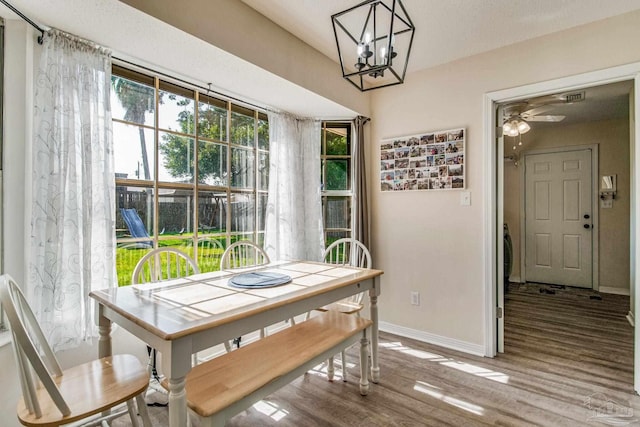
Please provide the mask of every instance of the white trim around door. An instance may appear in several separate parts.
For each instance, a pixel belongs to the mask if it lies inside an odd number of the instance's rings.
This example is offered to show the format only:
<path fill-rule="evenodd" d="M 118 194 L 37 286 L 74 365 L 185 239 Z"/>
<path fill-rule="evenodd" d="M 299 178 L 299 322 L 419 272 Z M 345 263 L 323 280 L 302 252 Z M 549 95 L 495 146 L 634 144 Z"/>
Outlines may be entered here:
<path fill-rule="evenodd" d="M 640 150 L 635 149 L 635 136 L 640 135 L 640 62 L 634 63 L 518 87 L 486 93 L 483 104 L 484 127 L 483 131 L 485 179 L 484 184 L 486 195 L 484 199 L 484 305 L 485 355 L 489 357 L 495 357 L 498 345 L 497 320 L 498 307 L 502 309 L 503 301 L 498 301 L 497 288 L 498 261 L 503 255 L 502 245 L 498 245 L 498 236 L 502 242 L 502 235 L 497 234 L 503 227 L 498 228 L 498 217 L 503 208 L 503 201 L 498 191 L 497 155 L 499 149 L 497 142 L 496 108 L 497 104 L 560 92 L 628 80 L 634 80 L 634 104 L 632 109 L 633 115 L 630 120 L 634 127 L 630 144 L 631 162 L 631 292 L 635 299 L 631 302 L 634 314 L 640 307 L 640 299 L 636 291 L 639 287 L 636 272 L 640 267 L 640 238 L 636 224 L 640 223 L 640 198 L 636 197 L 636 188 L 640 188 L 640 174 L 635 171 L 640 170 Z M 636 328 L 634 339 L 634 391 L 640 391 L 640 328 Z"/>

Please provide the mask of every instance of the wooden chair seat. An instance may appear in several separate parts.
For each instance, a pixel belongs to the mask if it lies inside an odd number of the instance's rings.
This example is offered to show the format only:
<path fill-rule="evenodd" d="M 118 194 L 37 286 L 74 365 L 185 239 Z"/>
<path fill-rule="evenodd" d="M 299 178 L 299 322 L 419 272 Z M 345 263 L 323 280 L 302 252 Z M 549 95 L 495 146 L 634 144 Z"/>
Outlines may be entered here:
<path fill-rule="evenodd" d="M 149 375 L 146 369 L 135 356 L 128 354 L 102 358 L 63 371 L 63 375 L 54 378 L 55 382 L 68 404 L 71 411 L 69 416 L 62 416 L 59 410 L 45 388 L 41 386 L 36 391 L 38 400 L 41 406 L 42 417 L 38 418 L 27 410 L 23 397 L 19 402 L 17 410 L 18 418 L 23 425 L 32 426 L 56 426 L 73 422 L 104 411 L 139 395 L 146 390 L 149 380 Z"/>
<path fill-rule="evenodd" d="M 103 425 L 115 418 L 128 413 L 133 427 L 138 427 L 137 414 L 138 411 L 145 427 L 151 427 L 143 397 L 149 382 L 149 373 L 134 355 L 119 355 L 107 357 L 63 370 L 60 365 L 21 289 L 8 274 L 0 276 L 0 299 L 9 323 L 18 374 L 22 391 L 22 397 L 18 404 L 17 413 L 19 421 L 25 426 L 56 427 L 91 417 L 88 425 Z M 110 410 L 126 401 L 126 409 L 111 412 Z"/>

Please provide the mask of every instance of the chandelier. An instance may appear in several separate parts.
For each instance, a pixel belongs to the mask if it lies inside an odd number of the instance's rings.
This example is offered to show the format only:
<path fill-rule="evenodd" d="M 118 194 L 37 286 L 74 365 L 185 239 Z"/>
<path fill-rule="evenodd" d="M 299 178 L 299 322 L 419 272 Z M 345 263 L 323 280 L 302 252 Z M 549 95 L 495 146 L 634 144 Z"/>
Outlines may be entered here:
<path fill-rule="evenodd" d="M 411 49 L 415 28 L 404 7 L 401 0 L 367 0 L 351 8 L 332 15 L 332 21 L 343 77 L 360 90 L 365 91 L 403 83 Z"/>

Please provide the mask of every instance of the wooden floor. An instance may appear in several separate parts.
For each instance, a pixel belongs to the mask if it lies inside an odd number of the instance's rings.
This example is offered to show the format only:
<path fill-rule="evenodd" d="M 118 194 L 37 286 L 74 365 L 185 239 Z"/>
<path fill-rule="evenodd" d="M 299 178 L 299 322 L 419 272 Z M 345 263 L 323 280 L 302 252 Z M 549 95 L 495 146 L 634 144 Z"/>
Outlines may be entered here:
<path fill-rule="evenodd" d="M 358 394 L 357 353 L 355 347 L 348 353 L 350 382 L 336 381 L 330 384 L 320 372 L 311 372 L 229 421 L 228 426 L 305 426 L 474 426 L 479 425 L 534 426 L 640 425 L 640 399 L 632 390 L 633 330 L 625 318 L 628 311 L 628 297 L 579 291 L 575 292 L 542 286 L 512 285 L 506 299 L 505 353 L 493 359 L 477 357 L 381 332 L 380 364 L 382 371 L 381 380 L 365 398 Z M 166 408 L 150 408 L 155 425 L 167 425 Z"/>

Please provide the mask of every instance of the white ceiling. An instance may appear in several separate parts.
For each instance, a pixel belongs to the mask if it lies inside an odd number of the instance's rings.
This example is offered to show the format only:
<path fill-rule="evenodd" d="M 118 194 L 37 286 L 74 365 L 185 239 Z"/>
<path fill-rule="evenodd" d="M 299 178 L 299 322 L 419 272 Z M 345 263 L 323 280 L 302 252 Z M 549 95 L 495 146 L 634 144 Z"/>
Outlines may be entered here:
<path fill-rule="evenodd" d="M 640 0 L 401 0 L 416 29 L 408 69 L 408 73 L 484 52 L 529 39 L 632 11 L 640 8 Z M 342 11 L 361 2 L 361 0 L 241 0 L 246 4 L 338 63 L 338 57 L 331 21 L 331 15 Z"/>
<path fill-rule="evenodd" d="M 414 72 L 540 36 L 640 9 L 640 0 L 509 0 L 401 0 L 416 29 L 407 73 Z M 338 63 L 339 59 L 331 23 L 331 16 L 361 2 L 363 0 L 242 0 L 242 1 Z M 628 96 L 633 84 L 625 82 L 586 89 L 586 101 L 572 104 L 558 104 L 550 106 L 546 114 L 564 115 L 563 125 L 580 122 L 627 117 L 629 111 Z M 555 123 L 535 122 L 532 127 L 554 127 Z"/>
<path fill-rule="evenodd" d="M 191 82 L 206 88 L 211 81 L 212 89 L 227 95 L 261 106 L 309 117 L 330 118 L 346 118 L 356 116 L 355 112 L 237 57 L 127 5 L 116 0 L 9 0 L 11 4 L 36 23 L 46 28 L 53 27 L 93 41 L 112 50 L 115 56 Z M 4 6 L 0 4 L 0 16 L 9 19 L 19 19 Z"/>
<path fill-rule="evenodd" d="M 116 0 L 9 0 L 12 4 L 37 23 L 46 27 L 51 26 L 87 38 L 114 50 L 114 55 L 194 82 L 206 87 L 209 82 L 221 92 L 258 104 L 306 116 L 323 117 L 353 117 L 354 112 L 260 68 Z M 403 0 L 404 4 L 416 27 L 414 46 L 409 63 L 409 72 L 418 70 L 556 31 L 623 13 L 640 8 L 640 0 L 458 0 Z M 337 56 L 330 16 L 361 1 L 354 0 L 242 0 L 248 5 L 336 61 Z M 1 5 L 0 16 L 7 18 L 18 18 Z"/>
<path fill-rule="evenodd" d="M 584 92 L 585 97 L 583 101 L 568 104 L 562 103 L 543 105 L 545 109 L 538 114 L 543 115 L 561 115 L 566 117 L 559 123 L 562 125 L 567 125 L 592 121 L 629 118 L 629 95 L 633 87 L 633 81 L 623 81 L 584 89 L 570 92 Z M 558 125 L 554 122 L 530 122 L 532 129 L 549 127 Z M 526 101 L 535 103 L 541 99 L 548 99 L 548 96 L 537 98 L 533 98 Z M 514 103 L 506 103 L 507 106 Z"/>

